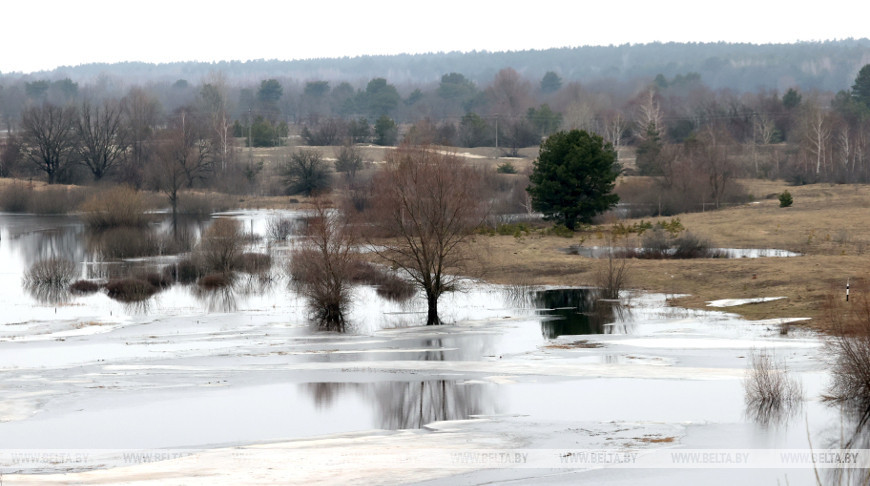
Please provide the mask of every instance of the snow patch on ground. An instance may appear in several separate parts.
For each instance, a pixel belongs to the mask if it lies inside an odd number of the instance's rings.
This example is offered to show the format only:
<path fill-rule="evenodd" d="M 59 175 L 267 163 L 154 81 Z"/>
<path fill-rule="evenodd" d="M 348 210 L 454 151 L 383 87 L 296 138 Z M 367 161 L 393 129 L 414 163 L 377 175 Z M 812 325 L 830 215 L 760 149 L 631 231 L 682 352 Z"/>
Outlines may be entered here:
<path fill-rule="evenodd" d="M 720 308 L 737 306 L 749 304 L 761 303 L 785 299 L 787 298 L 783 296 L 779 297 L 765 297 L 759 298 L 737 299 L 723 299 L 706 302 L 708 306 L 713 307 Z"/>

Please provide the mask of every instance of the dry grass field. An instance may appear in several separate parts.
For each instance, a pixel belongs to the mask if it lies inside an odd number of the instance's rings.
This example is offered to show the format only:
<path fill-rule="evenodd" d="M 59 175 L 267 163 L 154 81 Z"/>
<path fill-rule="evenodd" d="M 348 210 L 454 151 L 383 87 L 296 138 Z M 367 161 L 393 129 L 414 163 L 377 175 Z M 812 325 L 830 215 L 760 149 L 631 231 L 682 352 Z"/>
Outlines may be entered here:
<path fill-rule="evenodd" d="M 716 247 L 743 248 L 774 248 L 801 252 L 803 256 L 791 258 L 660 260 L 630 259 L 630 288 L 689 296 L 675 299 L 675 305 L 704 308 L 707 301 L 729 298 L 787 297 L 783 300 L 728 308 L 750 319 L 801 317 L 812 317 L 814 326 L 825 327 L 821 318 L 826 297 L 844 298 L 847 279 L 851 281 L 853 299 L 862 292 L 870 265 L 870 186 L 817 184 L 799 187 L 789 187 L 781 182 L 751 180 L 743 183 L 758 202 L 714 211 L 679 215 L 680 220 L 687 230 L 709 240 Z M 537 233 L 519 238 L 511 236 L 478 236 L 478 241 L 485 240 L 484 258 L 490 270 L 485 278 L 494 282 L 524 284 L 593 285 L 600 260 L 567 254 L 563 250 L 571 245 L 596 246 L 605 244 L 604 235 L 611 224 L 605 224 L 569 239 Z M 781 208 L 775 195 L 786 189 L 793 195 L 794 203 L 791 208 Z M 635 235 L 615 242 L 616 246 L 637 245 L 640 241 Z M 622 224 L 633 224 L 639 220 L 626 220 Z"/>

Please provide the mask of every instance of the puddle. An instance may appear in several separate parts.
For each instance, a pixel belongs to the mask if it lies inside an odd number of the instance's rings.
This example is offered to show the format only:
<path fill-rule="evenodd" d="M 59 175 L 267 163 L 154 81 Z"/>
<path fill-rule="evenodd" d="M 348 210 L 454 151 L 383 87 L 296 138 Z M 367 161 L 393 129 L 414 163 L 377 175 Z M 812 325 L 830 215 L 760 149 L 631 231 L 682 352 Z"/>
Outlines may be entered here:
<path fill-rule="evenodd" d="M 753 249 L 731 248 L 712 248 L 708 251 L 716 258 L 727 258 L 731 259 L 744 258 L 785 258 L 802 256 L 798 253 L 779 249 Z M 594 246 L 594 247 L 571 246 L 564 251 L 568 253 L 589 258 L 603 258 L 608 256 L 612 251 L 618 254 L 623 253 L 644 252 L 643 248 L 639 249 L 635 248 Z"/>

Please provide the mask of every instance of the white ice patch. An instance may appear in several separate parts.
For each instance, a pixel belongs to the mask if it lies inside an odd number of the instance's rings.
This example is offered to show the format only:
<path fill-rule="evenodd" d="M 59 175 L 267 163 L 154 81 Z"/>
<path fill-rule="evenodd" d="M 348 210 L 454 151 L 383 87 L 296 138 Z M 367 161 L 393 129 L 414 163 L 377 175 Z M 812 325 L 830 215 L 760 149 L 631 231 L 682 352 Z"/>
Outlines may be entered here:
<path fill-rule="evenodd" d="M 760 303 L 785 299 L 787 297 L 781 296 L 779 297 L 764 297 L 760 298 L 738 299 L 723 299 L 706 302 L 708 306 L 720 308 L 736 306 L 748 304 Z"/>

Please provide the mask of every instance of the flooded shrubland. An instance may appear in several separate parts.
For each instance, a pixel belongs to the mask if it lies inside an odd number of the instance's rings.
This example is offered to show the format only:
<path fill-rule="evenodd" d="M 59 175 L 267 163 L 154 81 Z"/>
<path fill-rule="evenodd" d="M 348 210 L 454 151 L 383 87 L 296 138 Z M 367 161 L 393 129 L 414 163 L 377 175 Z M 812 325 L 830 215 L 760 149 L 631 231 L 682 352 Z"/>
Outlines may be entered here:
<path fill-rule="evenodd" d="M 241 211 L 181 221 L 177 230 L 190 238 L 186 249 L 122 258 L 100 248 L 79 216 L 0 215 L 0 281 L 5 307 L 0 319 L 0 381 L 6 390 L 0 412 L 0 448 L 103 450 L 99 460 L 84 464 L 0 464 L 5 478 L 40 472 L 42 482 L 88 482 L 78 471 L 89 469 L 100 482 L 122 481 L 120 450 L 148 448 L 189 448 L 200 462 L 184 467 L 187 475 L 226 465 L 225 448 L 252 453 L 253 465 L 269 464 L 274 456 L 311 462 L 328 453 L 371 454 L 389 450 L 401 457 L 425 450 L 475 453 L 488 448 L 549 453 L 594 449 L 648 455 L 660 450 L 867 448 L 866 421 L 850 397 L 863 386 L 860 374 L 846 380 L 847 372 L 863 366 L 841 358 L 859 348 L 838 347 L 836 339 L 796 326 L 782 335 L 781 326 L 797 317 L 748 321 L 721 310 L 693 310 L 669 307 L 671 296 L 620 289 L 615 300 L 604 298 L 600 289 L 521 285 L 501 286 L 470 279 L 458 279 L 456 290 L 440 296 L 440 325 L 427 327 L 427 299 L 398 272 L 375 264 L 357 263 L 349 271 L 342 333 L 318 330 L 309 300 L 285 272 L 311 215 L 287 211 Z M 451 483 L 460 472 L 468 483 L 540 479 L 542 469 L 449 468 L 401 470 L 402 482 L 422 480 Z M 816 484 L 813 467 L 787 469 L 721 469 L 724 482 L 788 480 L 790 484 Z M 558 482 L 603 481 L 637 483 L 637 470 L 586 465 L 561 468 Z M 58 293 L 35 293 L 26 278 L 34 266 L 53 259 L 66 260 Z M 685 468 L 660 468 L 644 479 L 656 484 L 675 484 L 692 478 Z M 150 233 L 172 239 L 172 229 L 163 216 L 140 228 L 135 239 Z M 392 466 L 357 472 L 368 481 L 390 481 L 398 471 Z M 171 460 L 131 467 L 144 476 L 163 474 Z M 279 468 L 284 481 L 304 479 L 304 470 Z"/>

